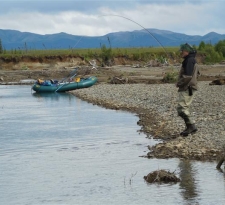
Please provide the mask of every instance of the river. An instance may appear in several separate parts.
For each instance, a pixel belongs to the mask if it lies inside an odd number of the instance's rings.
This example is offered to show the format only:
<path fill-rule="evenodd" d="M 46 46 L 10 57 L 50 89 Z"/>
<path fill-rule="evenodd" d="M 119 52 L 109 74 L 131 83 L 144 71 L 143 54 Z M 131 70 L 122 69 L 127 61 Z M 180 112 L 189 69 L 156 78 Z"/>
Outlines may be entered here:
<path fill-rule="evenodd" d="M 1 205 L 86 205 L 93 204 L 106 205 L 150 205 L 156 205 L 165 204 L 169 205 L 180 204 L 225 204 L 225 175 L 216 169 L 216 162 L 203 162 L 173 159 L 149 159 L 141 157 L 148 152 L 147 146 L 158 142 L 148 138 L 142 133 L 137 132 L 141 128 L 137 125 L 138 117 L 132 113 L 107 109 L 83 101 L 70 94 L 65 93 L 41 94 L 31 93 L 31 86 L 12 86 L 0 85 L 0 107 L 1 111 L 0 120 L 0 187 Z M 174 173 L 180 178 L 181 182 L 174 184 L 149 184 L 142 178 L 149 173 L 160 169 L 164 169 Z"/>

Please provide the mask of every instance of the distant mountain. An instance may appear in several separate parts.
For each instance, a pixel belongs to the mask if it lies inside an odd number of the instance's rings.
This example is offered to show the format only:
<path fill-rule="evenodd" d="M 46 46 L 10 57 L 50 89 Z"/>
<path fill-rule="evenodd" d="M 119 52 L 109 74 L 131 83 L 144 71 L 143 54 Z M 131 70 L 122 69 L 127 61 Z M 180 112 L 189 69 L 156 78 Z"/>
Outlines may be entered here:
<path fill-rule="evenodd" d="M 57 49 L 80 48 L 99 48 L 103 45 L 110 46 L 114 48 L 129 47 L 158 47 L 162 45 L 166 47 L 171 46 L 178 46 L 183 43 L 187 42 L 192 45 L 198 45 L 202 41 L 213 44 L 217 43 L 220 40 L 225 40 L 225 34 L 220 34 L 213 32 L 211 32 L 203 36 L 197 35 L 188 35 L 164 30 L 152 29 L 140 30 L 121 32 L 110 33 L 106 35 L 102 36 L 92 36 L 94 37 L 71 35 L 66 33 L 62 33 L 42 35 L 26 32 L 22 32 L 14 30 L 4 30 L 0 29 L 0 38 L 2 42 L 3 47 L 8 50 L 13 49 Z"/>

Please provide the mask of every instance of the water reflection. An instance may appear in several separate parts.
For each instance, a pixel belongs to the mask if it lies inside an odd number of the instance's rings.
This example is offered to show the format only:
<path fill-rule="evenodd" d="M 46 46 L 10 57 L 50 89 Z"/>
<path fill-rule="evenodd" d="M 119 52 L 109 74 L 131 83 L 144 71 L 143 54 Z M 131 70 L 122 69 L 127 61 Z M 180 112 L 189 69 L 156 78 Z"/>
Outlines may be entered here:
<path fill-rule="evenodd" d="M 73 95 L 69 93 L 64 92 L 62 93 L 57 92 L 54 92 L 50 93 L 32 93 L 33 96 L 39 98 L 47 98 L 58 99 L 60 97 L 69 98 L 73 97 Z"/>
<path fill-rule="evenodd" d="M 181 191 L 183 198 L 187 201 L 192 201 L 196 198 L 198 194 L 197 193 L 196 187 L 195 176 L 196 171 L 194 170 L 193 165 L 189 160 L 181 160 L 178 166 L 180 169 L 180 179 L 181 177 L 180 187 L 182 191 Z"/>
<path fill-rule="evenodd" d="M 65 100 L 65 99 L 71 104 L 72 101 L 75 101 L 74 97 L 75 96 L 70 93 L 64 92 L 60 93 L 62 92 L 54 92 L 50 93 L 32 93 L 32 96 L 36 98 L 38 98 L 39 103 L 41 101 L 59 101 L 61 98 L 64 102 Z M 76 99 L 76 102 L 82 101 L 80 99 Z"/>

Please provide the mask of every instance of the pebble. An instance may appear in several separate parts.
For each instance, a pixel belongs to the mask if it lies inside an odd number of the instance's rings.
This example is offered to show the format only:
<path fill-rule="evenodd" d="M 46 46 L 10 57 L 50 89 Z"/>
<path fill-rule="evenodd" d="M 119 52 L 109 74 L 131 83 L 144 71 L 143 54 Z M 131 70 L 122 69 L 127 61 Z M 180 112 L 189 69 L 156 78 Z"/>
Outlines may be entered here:
<path fill-rule="evenodd" d="M 144 127 L 144 131 L 148 130 L 153 136 L 152 138 L 167 139 L 151 148 L 149 155 L 162 158 L 171 157 L 178 157 L 202 160 L 209 160 L 218 158 L 221 154 L 223 147 L 225 144 L 225 85 L 209 85 L 210 82 L 206 81 L 198 83 L 199 89 L 196 94 L 191 106 L 192 116 L 198 128 L 198 132 L 187 137 L 180 137 L 179 134 L 185 127 L 183 120 L 179 117 L 178 117 L 176 109 L 178 96 L 177 87 L 173 84 L 98 84 L 86 89 L 82 89 L 71 91 L 74 95 L 88 101 L 108 108 L 117 109 L 124 109 L 132 111 L 143 110 L 145 115 L 144 122 L 140 124 Z M 151 118 L 155 121 L 151 125 L 146 120 Z M 144 113 L 139 111 L 139 118 Z M 162 143 L 164 147 L 159 147 Z M 164 151 L 159 152 L 162 148 Z"/>

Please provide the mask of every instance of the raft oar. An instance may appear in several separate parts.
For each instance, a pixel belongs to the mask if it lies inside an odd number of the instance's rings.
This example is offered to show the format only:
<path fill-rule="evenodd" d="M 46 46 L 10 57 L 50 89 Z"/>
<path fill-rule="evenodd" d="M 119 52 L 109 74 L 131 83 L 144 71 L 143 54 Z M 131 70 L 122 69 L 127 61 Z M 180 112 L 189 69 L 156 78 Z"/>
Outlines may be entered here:
<path fill-rule="evenodd" d="M 75 72 L 77 72 L 77 68 L 75 68 L 75 70 L 70 73 L 69 76 L 61 80 L 60 83 L 61 83 L 68 80 L 69 79 L 74 77 L 74 75 L 75 77 L 77 73 Z M 56 89 L 55 92 L 56 92 L 60 89 L 66 84 L 68 83 L 65 83 L 63 84 Z"/>

